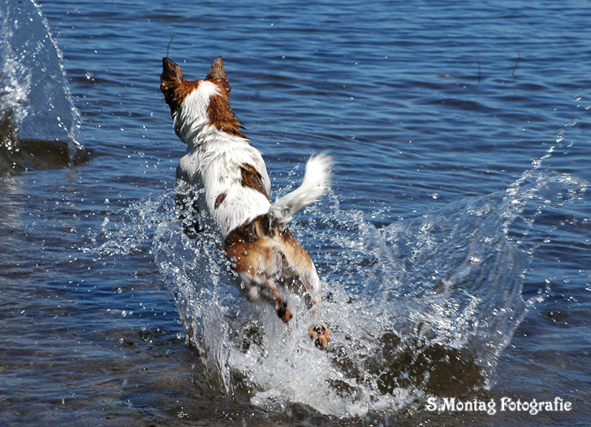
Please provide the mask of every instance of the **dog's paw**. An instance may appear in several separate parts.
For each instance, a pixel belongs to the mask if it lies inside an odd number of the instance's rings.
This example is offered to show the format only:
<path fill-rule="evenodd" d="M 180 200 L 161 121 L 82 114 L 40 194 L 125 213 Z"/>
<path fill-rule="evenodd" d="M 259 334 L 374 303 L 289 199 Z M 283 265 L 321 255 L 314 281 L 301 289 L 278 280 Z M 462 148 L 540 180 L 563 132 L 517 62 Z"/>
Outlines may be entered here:
<path fill-rule="evenodd" d="M 312 325 L 308 331 L 310 337 L 314 342 L 314 343 L 318 348 L 323 350 L 327 346 L 330 341 L 329 332 L 328 327 L 324 324 L 320 324 L 316 325 Z"/>
<path fill-rule="evenodd" d="M 287 323 L 288 322 L 293 318 L 293 314 L 292 312 L 288 307 L 286 302 L 282 300 L 279 304 L 278 308 L 276 310 L 277 314 L 283 321 Z"/>

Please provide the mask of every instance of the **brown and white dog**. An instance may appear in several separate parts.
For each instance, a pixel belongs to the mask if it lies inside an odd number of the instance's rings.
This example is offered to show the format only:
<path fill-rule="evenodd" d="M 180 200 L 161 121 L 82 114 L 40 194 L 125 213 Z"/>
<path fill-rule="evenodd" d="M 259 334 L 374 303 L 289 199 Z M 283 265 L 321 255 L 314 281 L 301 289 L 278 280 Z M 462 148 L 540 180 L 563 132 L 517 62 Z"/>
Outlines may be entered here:
<path fill-rule="evenodd" d="M 202 211 L 206 209 L 221 229 L 225 242 L 226 255 L 241 279 L 240 290 L 252 301 L 268 300 L 273 303 L 278 316 L 287 323 L 293 315 L 278 285 L 286 286 L 303 294 L 312 308 L 320 302 L 320 280 L 310 256 L 298 243 L 286 226 L 295 212 L 314 202 L 328 190 L 331 158 L 323 153 L 308 160 L 302 186 L 272 203 L 269 194 L 271 185 L 263 158 L 258 150 L 252 146 L 242 132 L 242 127 L 229 105 L 230 87 L 221 57 L 217 57 L 213 63 L 205 80 L 184 81 L 180 66 L 168 58 L 163 58 L 163 70 L 160 87 L 166 102 L 170 107 L 176 133 L 188 147 L 177 168 L 177 183 L 205 190 L 205 198 L 199 196 L 196 207 Z M 325 324 L 310 326 L 308 333 L 318 347 L 324 348 L 330 339 Z"/>

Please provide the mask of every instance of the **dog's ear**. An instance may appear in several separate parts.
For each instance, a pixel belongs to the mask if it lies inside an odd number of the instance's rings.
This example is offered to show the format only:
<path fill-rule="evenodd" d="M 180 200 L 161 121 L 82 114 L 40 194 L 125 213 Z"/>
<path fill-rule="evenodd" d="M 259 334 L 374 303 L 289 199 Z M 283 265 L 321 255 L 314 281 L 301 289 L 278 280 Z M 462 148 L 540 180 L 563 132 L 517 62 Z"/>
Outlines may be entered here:
<path fill-rule="evenodd" d="M 225 90 L 228 95 L 230 93 L 231 89 L 223 64 L 222 57 L 218 56 L 214 61 L 207 75 L 206 79 L 215 81 L 221 84 L 221 85 Z"/>
<path fill-rule="evenodd" d="M 165 57 L 163 60 L 163 71 L 161 75 L 161 84 L 165 82 L 175 84 L 181 83 L 183 80 L 182 71 L 180 66 L 170 59 Z"/>
<path fill-rule="evenodd" d="M 160 88 L 165 98 L 165 100 L 171 109 L 171 113 L 173 115 L 182 101 L 179 97 L 178 89 L 181 85 L 183 81 L 182 71 L 180 66 L 170 59 L 165 57 L 163 60 L 163 71 L 161 75 L 161 79 Z"/>

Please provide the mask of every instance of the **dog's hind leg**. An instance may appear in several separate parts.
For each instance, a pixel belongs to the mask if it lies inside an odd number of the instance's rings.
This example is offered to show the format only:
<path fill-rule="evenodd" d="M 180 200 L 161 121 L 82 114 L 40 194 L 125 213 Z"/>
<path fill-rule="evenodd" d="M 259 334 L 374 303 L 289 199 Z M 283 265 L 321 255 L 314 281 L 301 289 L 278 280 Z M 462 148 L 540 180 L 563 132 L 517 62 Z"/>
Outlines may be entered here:
<path fill-rule="evenodd" d="M 321 299 L 320 282 L 316 269 L 309 255 L 294 240 L 288 239 L 290 244 L 284 246 L 284 250 L 283 263 L 283 281 L 290 284 L 291 288 L 302 295 L 307 303 L 315 323 L 309 328 L 308 333 L 310 337 L 318 348 L 324 349 L 330 340 L 328 327 L 323 323 L 319 321 L 321 314 L 320 304 Z"/>
<path fill-rule="evenodd" d="M 264 300 L 273 304 L 278 317 L 287 323 L 292 319 L 293 313 L 288 306 L 287 302 L 282 296 L 274 280 L 272 279 L 265 279 L 263 275 L 257 275 L 256 278 L 251 277 L 250 274 L 243 272 L 239 274 L 242 280 L 240 288 L 241 292 L 250 300 L 254 302 L 261 302 Z"/>
<path fill-rule="evenodd" d="M 315 323 L 308 330 L 308 334 L 318 348 L 324 349 L 330 340 L 328 327 L 323 322 L 319 322 L 321 315 L 320 301 L 321 297 L 320 292 L 320 283 L 315 268 L 311 271 L 309 270 L 304 274 L 300 275 L 300 280 L 306 292 L 306 296 L 309 296 L 309 309 L 313 312 L 312 315 Z"/>
<path fill-rule="evenodd" d="M 275 305 L 275 309 L 278 316 L 280 318 L 286 323 L 292 319 L 293 315 L 292 311 L 288 308 L 287 302 L 281 295 L 273 279 L 267 279 L 267 288 L 271 291 L 272 299 Z"/>

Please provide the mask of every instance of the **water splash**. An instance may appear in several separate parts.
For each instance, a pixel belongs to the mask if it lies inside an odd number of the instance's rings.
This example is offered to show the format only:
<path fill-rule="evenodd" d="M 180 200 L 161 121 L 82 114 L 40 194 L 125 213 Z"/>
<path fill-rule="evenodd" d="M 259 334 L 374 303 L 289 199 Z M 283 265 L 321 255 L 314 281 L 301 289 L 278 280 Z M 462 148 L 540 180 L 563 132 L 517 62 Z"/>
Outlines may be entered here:
<path fill-rule="evenodd" d="M 526 238 L 537 217 L 549 206 L 560 208 L 586 190 L 588 183 L 568 175 L 545 171 L 534 160 L 532 170 L 526 172 L 505 191 L 459 201 L 433 213 L 380 228 L 365 220 L 363 212 L 341 209 L 335 194 L 301 215 L 291 228 L 313 257 L 323 280 L 323 318 L 332 330 L 332 341 L 327 352 L 316 350 L 306 335 L 312 317 L 296 294 L 287 294 L 296 316 L 287 326 L 277 318 L 272 307 L 249 303 L 236 291 L 235 276 L 224 256 L 217 230 L 207 229 L 195 241 L 188 238 L 182 231 L 172 193 L 163 194 L 133 205 L 104 222 L 100 251 L 105 254 L 123 254 L 149 246 L 174 300 L 190 341 L 199 351 L 211 387 L 272 410 L 285 411 L 291 404 L 303 404 L 323 413 L 341 416 L 361 416 L 371 411 L 382 413 L 399 410 L 429 395 L 443 393 L 456 396 L 490 388 L 498 359 L 531 305 L 541 300 L 541 295 L 525 301 L 522 294 L 523 280 L 536 248 L 544 239 Z"/>
<path fill-rule="evenodd" d="M 80 115 L 71 98 L 62 63 L 62 55 L 50 33 L 49 26 L 38 5 L 32 0 L 25 0 L 20 2 L 11 1 L 0 3 L 0 37 L 2 41 L 0 45 L 0 59 L 2 66 L 0 77 L 0 171 L 12 168 L 43 168 L 81 162 L 87 155 L 80 138 Z"/>

